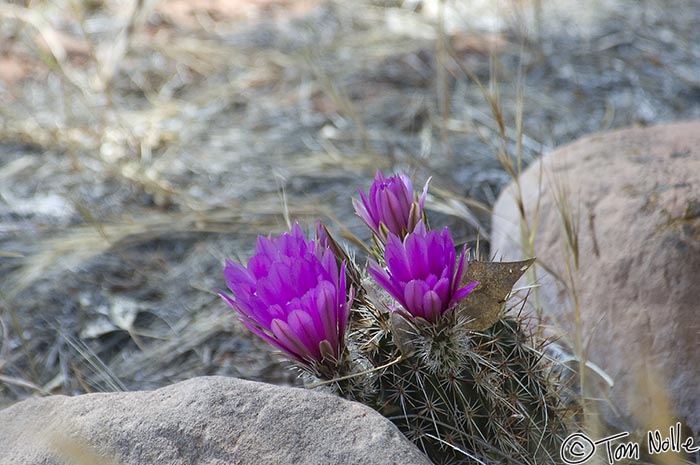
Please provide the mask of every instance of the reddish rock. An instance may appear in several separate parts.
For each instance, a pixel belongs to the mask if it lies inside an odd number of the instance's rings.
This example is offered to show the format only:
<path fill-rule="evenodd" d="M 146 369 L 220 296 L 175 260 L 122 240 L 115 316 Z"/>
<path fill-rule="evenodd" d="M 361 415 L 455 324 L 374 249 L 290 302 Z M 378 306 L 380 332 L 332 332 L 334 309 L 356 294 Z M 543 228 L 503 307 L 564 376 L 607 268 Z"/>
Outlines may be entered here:
<path fill-rule="evenodd" d="M 577 325 L 567 266 L 571 269 L 579 304 L 583 342 L 589 360 L 601 367 L 615 382 L 608 395 L 620 415 L 616 419 L 612 409 L 605 408 L 607 419 L 623 425 L 647 426 L 665 411 L 658 387 L 663 387 L 674 413 L 697 433 L 700 427 L 700 122 L 688 122 L 645 128 L 636 128 L 594 135 L 557 149 L 529 167 L 519 179 L 526 213 L 531 225 L 539 200 L 539 212 L 533 250 L 539 261 L 538 275 L 540 304 L 548 320 L 563 330 L 564 338 L 575 345 Z M 516 260 L 531 255 L 521 247 L 520 213 L 515 198 L 516 186 L 511 184 L 499 197 L 493 212 L 492 255 L 496 258 Z M 562 198 L 566 199 L 576 226 L 578 243 L 569 240 L 562 219 Z M 573 243 L 578 250 L 578 265 L 575 261 L 569 243 Z"/>

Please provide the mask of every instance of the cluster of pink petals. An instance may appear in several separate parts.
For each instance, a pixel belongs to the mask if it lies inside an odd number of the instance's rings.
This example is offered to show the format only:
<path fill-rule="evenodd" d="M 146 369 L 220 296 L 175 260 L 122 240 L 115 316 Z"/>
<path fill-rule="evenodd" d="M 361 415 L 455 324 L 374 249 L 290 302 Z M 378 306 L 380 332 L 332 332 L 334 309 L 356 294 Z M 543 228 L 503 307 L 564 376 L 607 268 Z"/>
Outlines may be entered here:
<path fill-rule="evenodd" d="M 369 272 L 382 287 L 394 297 L 409 314 L 434 323 L 443 315 L 451 311 L 459 301 L 465 298 L 476 286 L 479 282 L 473 282 L 460 287 L 466 268 L 466 249 L 464 249 L 458 262 L 452 237 L 447 227 L 441 231 L 426 231 L 424 223 L 420 222 L 411 233 L 407 235 L 403 241 L 395 234 L 390 234 L 387 239 L 385 251 L 386 270 L 374 261 L 370 261 Z"/>
<path fill-rule="evenodd" d="M 354 291 L 347 289 L 346 263 L 333 254 L 334 243 L 319 223 L 316 240 L 307 239 L 296 222 L 290 231 L 275 238 L 259 236 L 254 255 L 246 266 L 227 260 L 224 270 L 224 277 L 232 295 L 220 292 L 221 297 L 239 314 L 244 324 L 253 332 L 287 354 L 292 359 L 311 368 L 321 365 L 332 368 L 341 362 L 345 349 L 345 336 Z M 423 209 L 428 187 L 427 182 L 420 198 L 416 200 L 410 179 L 404 175 L 386 177 L 378 170 L 368 196 L 360 190 L 361 201 L 353 200 L 357 214 L 366 222 L 383 245 L 386 269 L 371 259 L 368 270 L 377 282 L 401 304 L 404 314 L 434 323 L 450 311 L 476 287 L 477 282 L 461 285 L 467 266 L 465 249 L 458 259 L 453 240 L 447 227 L 440 231 L 427 231 L 423 218 Z"/>
<path fill-rule="evenodd" d="M 338 361 L 344 349 L 346 329 L 353 295 L 347 296 L 345 262 L 339 266 L 331 250 L 319 241 L 307 240 L 299 225 L 295 223 L 290 233 L 285 233 L 276 238 L 259 236 L 254 256 L 249 260 L 247 267 L 227 260 L 224 272 L 226 282 L 233 296 L 220 292 L 221 297 L 235 310 L 239 313 L 243 322 L 251 331 L 289 355 L 293 359 L 305 365 Z"/>
<path fill-rule="evenodd" d="M 415 201 L 413 188 L 410 179 L 405 174 L 395 175 L 388 178 L 378 169 L 368 195 L 359 188 L 360 200 L 353 199 L 353 204 L 356 212 L 370 228 L 381 241 L 385 242 L 389 233 L 402 237 L 413 231 L 416 226 L 423 218 L 423 209 L 427 194 L 428 182 L 424 187 L 423 192 L 419 200 Z"/>

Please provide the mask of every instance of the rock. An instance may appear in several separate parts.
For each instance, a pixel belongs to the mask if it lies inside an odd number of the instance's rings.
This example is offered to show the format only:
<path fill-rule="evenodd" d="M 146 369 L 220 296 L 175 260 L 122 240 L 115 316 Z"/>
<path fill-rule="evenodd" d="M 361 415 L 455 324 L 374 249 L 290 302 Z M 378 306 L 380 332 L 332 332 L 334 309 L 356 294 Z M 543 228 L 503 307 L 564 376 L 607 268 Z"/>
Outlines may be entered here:
<path fill-rule="evenodd" d="M 0 411 L 0 463 L 9 465 L 106 463 L 123 465 L 232 464 L 242 465 L 279 464 L 402 464 L 430 465 L 429 460 L 401 434 L 393 424 L 368 407 L 330 395 L 302 389 L 282 387 L 225 377 L 201 377 L 182 382 L 154 391 L 88 394 L 75 397 L 56 396 L 26 400 Z"/>
<path fill-rule="evenodd" d="M 700 245 L 700 122 L 688 122 L 645 128 L 636 128 L 590 136 L 549 153 L 521 174 L 520 182 L 526 213 L 530 225 L 539 200 L 539 211 L 533 251 L 523 251 L 521 245 L 520 214 L 515 198 L 516 188 L 513 183 L 501 193 L 493 211 L 492 254 L 496 259 L 515 260 L 535 254 L 538 259 L 539 302 L 547 320 L 564 330 L 563 335 L 576 348 L 576 314 L 568 285 L 567 260 L 571 267 L 579 304 L 583 343 L 589 360 L 604 370 L 615 383 L 608 393 L 620 416 L 613 415 L 613 409 L 604 407 L 607 421 L 623 425 L 648 426 L 652 416 L 661 417 L 668 401 L 676 415 L 696 432 L 700 432 Z M 561 198 L 565 197 L 579 234 L 567 236 L 562 219 Z M 578 238 L 578 266 L 567 242 L 569 236 Z"/>

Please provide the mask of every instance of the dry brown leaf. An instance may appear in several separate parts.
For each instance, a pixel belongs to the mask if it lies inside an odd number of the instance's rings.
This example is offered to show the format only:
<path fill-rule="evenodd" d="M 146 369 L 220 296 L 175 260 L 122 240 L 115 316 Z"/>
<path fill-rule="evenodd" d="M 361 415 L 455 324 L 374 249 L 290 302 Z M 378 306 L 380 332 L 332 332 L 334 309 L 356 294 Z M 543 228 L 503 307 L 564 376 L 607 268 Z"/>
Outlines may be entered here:
<path fill-rule="evenodd" d="M 461 284 L 463 285 L 475 281 L 479 282 L 475 289 L 465 298 L 459 309 L 473 320 L 466 327 L 477 331 L 487 329 L 498 321 L 504 304 L 513 286 L 534 262 L 535 258 L 515 262 L 486 262 L 474 260 L 470 261 L 466 272 Z"/>

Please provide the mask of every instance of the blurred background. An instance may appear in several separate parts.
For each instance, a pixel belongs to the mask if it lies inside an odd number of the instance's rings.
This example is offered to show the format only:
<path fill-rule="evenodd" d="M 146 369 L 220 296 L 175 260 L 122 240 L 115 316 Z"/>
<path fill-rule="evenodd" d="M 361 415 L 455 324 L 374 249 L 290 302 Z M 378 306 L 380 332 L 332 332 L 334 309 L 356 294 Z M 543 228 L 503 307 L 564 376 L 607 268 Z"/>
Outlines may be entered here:
<path fill-rule="evenodd" d="M 432 225 L 450 225 L 459 241 L 488 250 L 490 207 L 514 174 L 544 152 L 591 132 L 700 117 L 700 0 L 384 0 L 26 0 L 0 3 L 0 407 L 34 394 L 150 389 L 195 376 L 220 374 L 289 385 L 295 378 L 264 343 L 249 335 L 215 293 L 225 285 L 221 273 L 223 258 L 246 261 L 258 235 L 285 230 L 289 221 L 298 220 L 309 231 L 320 218 L 340 237 L 369 237 L 349 202 L 359 188 L 368 189 L 376 169 L 408 172 L 419 187 L 432 175 L 429 217 Z"/>

